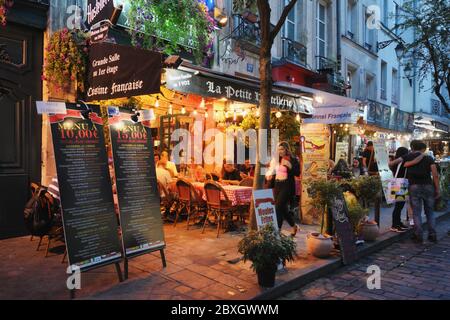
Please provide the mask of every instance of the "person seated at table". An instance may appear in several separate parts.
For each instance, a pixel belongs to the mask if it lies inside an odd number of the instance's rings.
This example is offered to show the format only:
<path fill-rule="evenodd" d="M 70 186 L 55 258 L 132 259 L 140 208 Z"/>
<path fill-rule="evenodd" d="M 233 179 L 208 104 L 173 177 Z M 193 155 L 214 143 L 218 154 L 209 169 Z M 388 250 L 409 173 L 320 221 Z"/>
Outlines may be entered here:
<path fill-rule="evenodd" d="M 358 158 L 356 157 L 353 158 L 352 166 L 351 170 L 353 177 L 359 177 L 362 173 L 362 169 L 361 164 Z"/>
<path fill-rule="evenodd" d="M 239 183 L 242 179 L 239 171 L 235 168 L 234 164 L 224 163 L 223 165 L 221 177 L 221 181 L 231 184 L 239 184 Z"/>
<path fill-rule="evenodd" d="M 254 177 L 254 172 L 255 166 L 251 164 L 249 159 L 246 159 L 243 165 L 240 165 L 238 168 L 240 172 L 241 178 L 243 179 L 251 177 Z"/>
<path fill-rule="evenodd" d="M 169 155 L 167 151 L 163 151 L 161 154 L 161 162 L 162 160 L 165 165 L 165 168 L 169 171 L 172 177 L 177 177 L 178 175 L 177 169 L 175 163 L 169 160 Z"/>
<path fill-rule="evenodd" d="M 168 188 L 172 180 L 172 177 L 169 171 L 169 170 L 166 169 L 166 167 L 165 163 L 161 160 L 157 162 L 156 169 L 156 175 L 158 180 L 167 188 Z"/>
<path fill-rule="evenodd" d="M 205 182 L 206 180 L 206 173 L 203 167 L 199 165 L 195 168 L 194 174 L 194 178 L 196 182 Z"/>

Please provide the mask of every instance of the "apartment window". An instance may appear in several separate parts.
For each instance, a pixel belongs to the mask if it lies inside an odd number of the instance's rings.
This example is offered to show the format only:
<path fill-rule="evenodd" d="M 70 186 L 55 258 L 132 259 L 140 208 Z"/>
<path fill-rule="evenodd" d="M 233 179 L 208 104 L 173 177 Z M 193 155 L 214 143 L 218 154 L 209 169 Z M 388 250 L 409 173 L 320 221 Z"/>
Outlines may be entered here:
<path fill-rule="evenodd" d="M 386 94 L 387 76 L 387 63 L 384 61 L 382 61 L 381 64 L 381 72 L 380 74 L 381 78 L 380 95 L 381 99 L 386 100 L 387 98 Z"/>
<path fill-rule="evenodd" d="M 367 91 L 367 99 L 371 100 L 375 100 L 376 98 L 376 89 L 375 76 L 371 74 L 366 74 L 366 82 L 365 86 Z"/>
<path fill-rule="evenodd" d="M 383 8 L 382 21 L 385 26 L 388 26 L 389 8 L 388 4 L 388 0 L 383 0 Z"/>
<path fill-rule="evenodd" d="M 352 39 L 355 39 L 357 30 L 357 2 L 354 0 L 348 0 L 347 3 L 347 24 L 346 22 L 347 28 L 347 36 Z"/>
<path fill-rule="evenodd" d="M 363 45 L 367 50 L 374 51 L 374 44 L 375 30 L 377 29 L 371 29 L 367 27 L 367 21 L 370 17 L 372 13 L 368 10 L 367 6 L 363 6 L 363 39 L 362 43 Z"/>
<path fill-rule="evenodd" d="M 297 32 L 296 28 L 297 22 L 297 10 L 298 0 L 297 2 L 291 10 L 288 15 L 285 22 L 284 27 L 284 37 L 294 41 L 297 40 Z M 290 1 L 289 0 L 285 0 L 285 6 L 287 6 L 288 5 Z"/>
<path fill-rule="evenodd" d="M 399 30 L 397 28 L 398 24 L 399 26 L 399 22 L 400 16 L 399 18 L 400 12 L 400 8 L 398 4 L 396 2 L 395 5 L 395 9 L 394 7 L 395 13 L 394 11 L 395 18 L 394 16 L 395 20 L 395 27 L 394 25 L 395 29 L 394 30 L 395 34 L 399 34 Z"/>
<path fill-rule="evenodd" d="M 327 10 L 326 4 L 320 1 L 317 3 L 316 26 L 316 37 L 317 55 L 320 56 L 325 57 L 327 56 L 326 51 L 327 53 L 327 41 L 326 36 L 327 24 L 326 20 Z"/>
<path fill-rule="evenodd" d="M 351 88 L 348 93 L 348 96 L 352 98 L 358 98 L 359 92 L 359 82 L 357 70 L 357 67 L 352 65 L 348 65 L 347 68 L 347 75 L 346 80 L 349 85 L 350 83 Z"/>
<path fill-rule="evenodd" d="M 399 94 L 399 81 L 398 72 L 396 69 L 392 69 L 392 99 L 392 103 L 398 105 L 399 103 L 399 98 L 398 100 Z"/>

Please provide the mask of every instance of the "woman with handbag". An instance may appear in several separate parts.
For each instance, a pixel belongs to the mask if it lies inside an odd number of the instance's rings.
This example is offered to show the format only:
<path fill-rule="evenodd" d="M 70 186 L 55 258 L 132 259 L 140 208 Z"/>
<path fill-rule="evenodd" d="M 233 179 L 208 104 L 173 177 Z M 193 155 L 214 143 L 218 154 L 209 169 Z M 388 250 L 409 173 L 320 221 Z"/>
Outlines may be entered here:
<path fill-rule="evenodd" d="M 392 226 L 390 230 L 394 232 L 404 232 L 409 228 L 401 222 L 401 213 L 405 205 L 405 201 L 399 201 L 395 203 L 394 209 L 392 213 Z M 392 171 L 395 177 L 395 178 L 400 177 L 406 177 L 406 169 L 403 162 L 396 164 L 390 164 L 396 161 L 391 161 L 389 164 Z M 404 147 L 399 147 L 396 152 L 394 159 L 400 159 L 408 153 L 408 149 Z"/>
<path fill-rule="evenodd" d="M 278 227 L 280 231 L 284 220 L 286 220 L 292 228 L 291 236 L 294 237 L 298 231 L 298 227 L 295 222 L 293 214 L 289 210 L 288 205 L 295 196 L 295 176 L 299 174 L 299 166 L 293 154 L 291 153 L 289 145 L 287 142 L 280 142 L 278 145 L 278 163 L 276 159 L 272 159 L 270 168 L 266 174 L 266 178 L 270 184 L 274 184 L 274 194 L 276 205 L 276 211 Z"/>

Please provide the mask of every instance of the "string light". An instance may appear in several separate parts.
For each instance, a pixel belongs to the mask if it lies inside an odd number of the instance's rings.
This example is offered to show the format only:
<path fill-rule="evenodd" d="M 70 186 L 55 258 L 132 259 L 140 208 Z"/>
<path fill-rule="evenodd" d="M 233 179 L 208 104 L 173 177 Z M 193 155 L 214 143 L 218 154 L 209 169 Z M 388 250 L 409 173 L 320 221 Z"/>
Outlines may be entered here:
<path fill-rule="evenodd" d="M 194 109 L 193 114 L 195 116 L 197 116 L 197 109 Z"/>
<path fill-rule="evenodd" d="M 181 113 L 184 114 L 186 113 L 186 110 L 184 106 L 182 106 Z"/>
<path fill-rule="evenodd" d="M 208 112 L 207 110 L 204 115 L 206 119 L 207 118 L 209 117 Z"/>
<path fill-rule="evenodd" d="M 296 119 L 299 123 L 300 121 L 300 114 L 297 114 L 296 117 Z"/>
<path fill-rule="evenodd" d="M 233 121 L 236 121 L 237 119 L 237 115 L 236 111 L 234 111 L 233 116 Z"/>
<path fill-rule="evenodd" d="M 159 100 L 159 96 L 156 97 L 155 108 L 158 108 L 160 105 Z"/>
<path fill-rule="evenodd" d="M 278 118 L 281 118 L 282 114 L 280 111 L 277 111 L 275 115 L 277 119 Z"/>
<path fill-rule="evenodd" d="M 203 97 L 200 104 L 200 108 L 202 109 L 205 109 L 205 101 Z"/>
<path fill-rule="evenodd" d="M 171 115 L 173 114 L 173 106 L 171 102 L 169 105 L 169 107 L 168 114 Z"/>
<path fill-rule="evenodd" d="M 260 110 L 258 107 L 256 110 L 256 117 L 260 117 Z"/>

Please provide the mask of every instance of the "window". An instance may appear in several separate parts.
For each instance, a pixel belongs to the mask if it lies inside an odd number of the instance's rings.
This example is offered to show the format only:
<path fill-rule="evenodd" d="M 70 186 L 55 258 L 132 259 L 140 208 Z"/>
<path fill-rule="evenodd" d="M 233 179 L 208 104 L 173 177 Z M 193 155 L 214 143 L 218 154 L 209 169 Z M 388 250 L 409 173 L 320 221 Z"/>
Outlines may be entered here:
<path fill-rule="evenodd" d="M 396 69 L 392 69 L 392 103 L 398 105 L 399 103 L 398 99 L 399 95 L 399 81 L 398 72 Z"/>
<path fill-rule="evenodd" d="M 297 30 L 296 25 L 298 24 L 297 19 L 297 10 L 298 0 L 297 2 L 291 10 L 288 15 L 285 22 L 284 27 L 284 37 L 294 41 L 298 40 L 297 39 Z M 290 0 L 285 0 L 285 6 L 289 4 Z"/>
<path fill-rule="evenodd" d="M 396 2 L 395 5 L 395 10 L 394 8 L 395 12 L 394 14 L 395 16 L 395 24 L 394 28 L 395 27 L 394 31 L 398 36 L 399 32 L 399 29 L 398 31 L 397 27 L 399 23 L 400 8 L 398 4 Z"/>
<path fill-rule="evenodd" d="M 380 81 L 381 79 L 380 95 L 381 99 L 386 100 L 387 98 L 386 94 L 387 76 L 387 63 L 384 61 L 382 61 L 381 64 L 381 72 L 380 77 L 381 75 Z"/>
<path fill-rule="evenodd" d="M 375 30 L 377 29 L 371 29 L 367 27 L 367 20 L 370 18 L 371 14 L 366 6 L 363 6 L 363 39 L 362 43 L 365 48 L 370 51 L 374 51 L 374 44 Z"/>
<path fill-rule="evenodd" d="M 316 29 L 316 36 L 317 56 L 327 57 L 327 43 L 326 32 L 327 28 L 326 17 L 327 13 L 326 4 L 318 1 L 317 5 L 317 9 L 316 22 L 317 22 Z"/>
<path fill-rule="evenodd" d="M 348 96 L 352 98 L 358 98 L 359 96 L 359 82 L 357 70 L 358 70 L 357 66 L 352 65 L 348 65 L 347 68 L 347 76 L 346 80 L 349 85 L 350 83 L 351 88 L 348 93 Z"/>
<path fill-rule="evenodd" d="M 352 39 L 355 39 L 357 30 L 356 25 L 357 27 L 357 2 L 354 0 L 348 0 L 347 3 L 347 24 L 346 22 L 347 28 L 347 36 Z"/>
<path fill-rule="evenodd" d="M 389 8 L 388 5 L 388 0 L 383 0 L 383 12 L 382 21 L 385 26 L 388 26 Z"/>
<path fill-rule="evenodd" d="M 370 74 L 366 74 L 366 85 L 365 85 L 367 92 L 367 99 L 371 100 L 375 100 L 376 98 L 376 94 L 375 96 L 376 90 L 376 86 L 375 79 L 374 75 Z"/>

